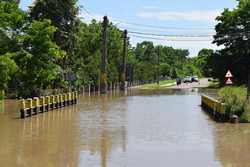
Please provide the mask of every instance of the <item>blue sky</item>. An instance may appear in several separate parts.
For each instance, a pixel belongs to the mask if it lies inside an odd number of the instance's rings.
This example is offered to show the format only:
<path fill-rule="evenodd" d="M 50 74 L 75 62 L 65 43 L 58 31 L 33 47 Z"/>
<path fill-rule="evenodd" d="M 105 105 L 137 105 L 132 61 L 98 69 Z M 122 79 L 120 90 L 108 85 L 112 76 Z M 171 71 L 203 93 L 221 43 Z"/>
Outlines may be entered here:
<path fill-rule="evenodd" d="M 83 9 L 80 15 L 87 22 L 93 18 L 100 20 L 104 15 L 108 15 L 108 17 L 122 29 L 128 29 L 128 31 L 133 31 L 147 33 L 151 34 L 182 35 L 194 36 L 199 35 L 212 35 L 215 33 L 213 29 L 216 23 L 214 19 L 224 8 L 234 8 L 237 4 L 237 0 L 162 0 L 128 0 L 124 1 L 116 0 L 108 0 L 104 1 L 98 0 L 79 0 L 78 3 L 83 6 L 89 12 L 87 13 Z M 211 44 L 212 38 L 210 37 L 195 38 L 185 37 L 161 37 L 147 36 L 150 38 L 158 38 L 156 39 L 146 39 L 158 44 L 172 46 L 175 48 L 182 48 L 189 49 L 191 57 L 197 55 L 198 51 L 203 48 L 219 49 L 216 46 Z M 33 0 L 21 0 L 21 7 L 25 9 L 32 4 Z M 133 45 L 144 40 L 131 34 L 130 38 Z"/>

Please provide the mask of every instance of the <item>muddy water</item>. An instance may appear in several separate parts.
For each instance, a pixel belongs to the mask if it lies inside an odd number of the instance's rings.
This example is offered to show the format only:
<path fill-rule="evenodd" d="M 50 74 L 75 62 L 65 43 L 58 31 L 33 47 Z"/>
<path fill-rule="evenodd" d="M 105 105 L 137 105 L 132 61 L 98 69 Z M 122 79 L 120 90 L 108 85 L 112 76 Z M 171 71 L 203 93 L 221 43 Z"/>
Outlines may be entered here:
<path fill-rule="evenodd" d="M 0 167 L 7 167 L 106 167 L 164 167 L 168 166 L 175 167 L 250 167 L 250 125 L 241 125 L 219 124 L 215 123 L 204 113 L 200 107 L 200 93 L 205 91 L 199 91 L 195 89 L 191 90 L 147 91 L 137 91 L 129 92 L 125 95 L 114 94 L 106 96 L 81 97 L 78 105 L 69 107 L 40 115 L 23 120 L 18 119 L 18 107 L 15 101 L 5 101 L 4 107 L 1 105 L 2 112 L 0 112 Z"/>

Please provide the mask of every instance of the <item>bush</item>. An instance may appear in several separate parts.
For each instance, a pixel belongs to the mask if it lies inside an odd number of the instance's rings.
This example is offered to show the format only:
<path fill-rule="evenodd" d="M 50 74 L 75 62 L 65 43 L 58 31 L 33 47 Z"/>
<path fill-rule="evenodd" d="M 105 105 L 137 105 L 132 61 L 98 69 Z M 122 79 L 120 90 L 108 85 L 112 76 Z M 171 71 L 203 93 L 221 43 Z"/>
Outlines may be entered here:
<path fill-rule="evenodd" d="M 2 90 L 0 90 L 0 101 L 4 99 L 4 91 Z"/>
<path fill-rule="evenodd" d="M 239 116 L 240 117 L 244 112 L 245 107 L 247 99 L 247 91 L 245 87 L 225 87 L 221 89 L 220 89 L 218 93 L 220 102 L 225 104 L 225 109 L 227 114 L 230 116 L 234 114 Z"/>
<path fill-rule="evenodd" d="M 240 117 L 242 122 L 249 122 L 250 120 L 250 100 L 249 100 L 247 101 L 246 102 L 244 108 L 244 113 L 240 116 L 242 117 Z"/>

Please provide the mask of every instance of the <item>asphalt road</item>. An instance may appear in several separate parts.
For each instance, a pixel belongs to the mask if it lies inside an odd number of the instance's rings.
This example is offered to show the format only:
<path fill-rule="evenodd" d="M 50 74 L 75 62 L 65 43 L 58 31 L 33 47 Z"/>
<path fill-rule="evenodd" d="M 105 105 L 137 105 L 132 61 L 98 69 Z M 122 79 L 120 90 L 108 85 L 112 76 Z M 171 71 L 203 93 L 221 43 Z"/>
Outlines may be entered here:
<path fill-rule="evenodd" d="M 189 83 L 182 83 L 181 85 L 177 86 L 177 85 L 169 87 L 171 89 L 183 89 L 198 88 L 205 88 L 209 86 L 209 83 L 208 78 L 203 78 L 202 80 L 201 78 L 199 82 Z"/>

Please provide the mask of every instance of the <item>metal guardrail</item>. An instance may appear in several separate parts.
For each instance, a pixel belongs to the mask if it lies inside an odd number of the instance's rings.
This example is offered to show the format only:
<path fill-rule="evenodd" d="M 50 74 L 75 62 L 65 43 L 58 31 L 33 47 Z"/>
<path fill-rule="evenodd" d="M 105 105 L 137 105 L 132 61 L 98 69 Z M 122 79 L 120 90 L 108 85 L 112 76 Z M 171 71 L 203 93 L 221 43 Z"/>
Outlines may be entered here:
<path fill-rule="evenodd" d="M 60 108 L 65 107 L 69 105 L 72 105 L 77 103 L 78 93 L 76 92 L 69 92 L 69 93 L 54 95 L 43 97 L 37 97 L 26 99 L 24 99 L 20 100 L 20 117 L 23 119 L 27 117 L 30 117 L 37 114 Z"/>

